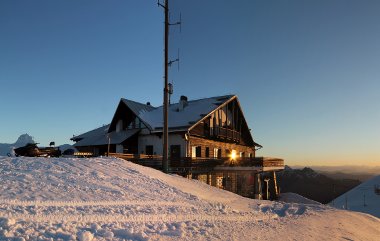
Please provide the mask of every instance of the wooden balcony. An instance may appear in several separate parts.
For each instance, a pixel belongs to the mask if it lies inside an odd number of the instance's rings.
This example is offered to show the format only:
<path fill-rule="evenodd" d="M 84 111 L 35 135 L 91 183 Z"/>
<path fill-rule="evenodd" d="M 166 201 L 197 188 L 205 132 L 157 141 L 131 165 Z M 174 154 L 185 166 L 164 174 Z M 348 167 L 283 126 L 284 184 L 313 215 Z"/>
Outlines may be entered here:
<path fill-rule="evenodd" d="M 275 171 L 284 169 L 284 160 L 278 158 L 260 157 L 253 158 L 245 157 L 240 157 L 233 160 L 229 157 L 221 158 L 202 158 L 182 157 L 184 158 L 169 159 L 169 168 L 172 173 L 199 171 L 201 172 L 217 170 L 238 170 L 245 171 L 243 170 L 252 171 L 269 171 L 273 170 Z M 136 155 L 132 154 L 110 153 L 109 155 L 121 158 L 141 165 L 150 167 L 161 170 L 162 166 L 162 156 L 154 155 L 148 155 L 140 154 Z"/>
<path fill-rule="evenodd" d="M 239 143 L 241 139 L 241 133 L 237 131 L 228 128 L 220 127 L 212 127 L 209 132 L 209 136 L 218 139 L 227 140 Z M 206 134 L 207 136 L 207 133 Z"/>
<path fill-rule="evenodd" d="M 114 153 L 109 153 L 109 156 L 117 157 L 143 166 L 146 166 L 154 168 L 160 170 L 162 169 L 162 156 L 156 155 L 136 154 L 132 154 Z"/>
<path fill-rule="evenodd" d="M 235 160 L 229 159 L 225 161 L 222 165 L 219 165 L 214 168 L 217 170 L 246 170 L 267 171 L 276 171 L 283 170 L 285 166 L 284 165 L 284 161 L 283 159 L 268 157 L 258 157 L 254 158 L 238 158 Z"/>

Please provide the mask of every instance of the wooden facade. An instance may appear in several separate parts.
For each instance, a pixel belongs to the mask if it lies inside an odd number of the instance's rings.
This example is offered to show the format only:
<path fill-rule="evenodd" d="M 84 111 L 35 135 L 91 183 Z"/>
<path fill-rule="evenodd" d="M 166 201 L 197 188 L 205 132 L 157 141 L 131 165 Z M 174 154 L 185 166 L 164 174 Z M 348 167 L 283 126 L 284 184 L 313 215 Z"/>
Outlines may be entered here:
<path fill-rule="evenodd" d="M 232 151 L 235 151 L 238 157 L 255 157 L 255 147 L 246 146 L 231 142 L 224 142 L 219 140 L 215 140 L 197 137 L 198 136 L 189 136 L 189 144 L 192 148 L 188 151 L 190 152 L 189 156 L 193 157 L 214 158 L 226 157 L 230 157 Z M 194 148 L 192 147 L 200 147 L 201 155 L 199 156 L 193 154 Z M 206 152 L 207 148 L 209 151 L 208 156 Z"/>
<path fill-rule="evenodd" d="M 237 98 L 225 103 L 215 110 L 204 117 L 200 121 L 190 128 L 190 134 L 193 136 L 198 136 L 204 138 L 222 142 L 230 143 L 234 143 L 247 146 L 255 146 L 256 143 L 253 140 L 239 103 Z"/>

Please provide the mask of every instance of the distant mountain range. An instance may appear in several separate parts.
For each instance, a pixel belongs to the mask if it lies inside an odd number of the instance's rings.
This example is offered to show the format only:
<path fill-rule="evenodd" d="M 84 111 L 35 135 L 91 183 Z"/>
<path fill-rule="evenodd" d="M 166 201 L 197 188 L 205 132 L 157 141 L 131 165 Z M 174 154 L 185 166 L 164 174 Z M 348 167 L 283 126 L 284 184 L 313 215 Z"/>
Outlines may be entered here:
<path fill-rule="evenodd" d="M 13 149 L 24 146 L 29 143 L 35 143 L 33 137 L 27 134 L 23 134 L 19 136 L 16 142 L 11 144 L 5 143 L 0 143 L 0 156 L 7 156 L 9 152 L 9 154 L 14 155 L 14 153 Z M 67 149 L 73 148 L 72 145 L 66 144 L 60 146 L 59 147 L 62 152 Z"/>
<path fill-rule="evenodd" d="M 329 172 L 325 171 L 321 171 L 315 170 L 318 172 L 324 175 L 333 179 L 353 179 L 358 180 L 362 182 L 364 182 L 374 177 L 375 175 L 376 174 L 366 173 L 353 173 L 338 171 L 331 171 Z"/>
<path fill-rule="evenodd" d="M 302 169 L 293 169 L 287 166 L 286 166 L 285 170 L 278 173 L 278 178 L 280 189 L 282 193 L 291 192 L 299 194 L 305 197 L 319 202 L 325 204 L 329 203 L 330 201 L 357 186 L 361 183 L 361 181 L 354 179 L 345 178 L 341 179 L 337 178 L 332 178 L 325 175 L 319 173 L 310 168 L 306 167 Z"/>
<path fill-rule="evenodd" d="M 359 165 L 361 164 L 359 162 L 358 165 L 354 165 L 334 166 L 309 166 L 307 167 L 311 168 L 316 171 L 323 174 L 327 173 L 343 173 L 352 175 L 352 174 L 360 176 L 361 175 L 366 175 L 371 174 L 372 176 L 370 177 L 374 177 L 380 173 L 380 163 L 377 162 L 379 164 L 375 165 Z M 291 166 L 291 168 L 296 169 L 301 169 L 305 167 L 303 166 Z M 376 164 L 376 162 L 373 162 L 373 164 Z"/>

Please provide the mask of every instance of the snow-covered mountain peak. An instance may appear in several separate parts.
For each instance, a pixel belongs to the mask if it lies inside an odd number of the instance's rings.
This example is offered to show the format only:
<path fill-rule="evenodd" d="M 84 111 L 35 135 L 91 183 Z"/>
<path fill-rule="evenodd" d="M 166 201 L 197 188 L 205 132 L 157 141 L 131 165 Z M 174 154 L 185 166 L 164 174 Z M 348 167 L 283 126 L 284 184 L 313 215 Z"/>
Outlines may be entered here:
<path fill-rule="evenodd" d="M 15 143 L 0 143 L 0 156 L 4 156 L 9 155 L 9 154 L 14 155 L 14 149 L 20 147 L 24 146 L 29 143 L 35 143 L 33 137 L 27 134 L 24 134 L 20 135 Z"/>
<path fill-rule="evenodd" d="M 15 148 L 24 146 L 29 143 L 35 143 L 33 137 L 27 134 L 23 134 L 19 136 L 17 140 L 14 144 Z"/>

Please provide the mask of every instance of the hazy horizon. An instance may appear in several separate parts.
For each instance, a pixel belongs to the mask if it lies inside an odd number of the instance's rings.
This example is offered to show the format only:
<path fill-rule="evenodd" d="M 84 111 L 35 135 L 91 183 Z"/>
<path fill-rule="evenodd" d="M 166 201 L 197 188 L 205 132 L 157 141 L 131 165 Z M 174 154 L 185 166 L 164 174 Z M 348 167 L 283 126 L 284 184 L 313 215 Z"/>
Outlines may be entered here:
<path fill-rule="evenodd" d="M 301 165 L 287 165 L 289 166 L 293 169 L 302 169 L 306 167 L 310 168 L 316 171 L 336 172 L 353 173 L 351 174 L 358 173 L 362 173 L 378 175 L 380 174 L 380 165 L 372 165 L 374 166 L 368 165 L 355 165 L 335 166 L 331 166 L 305 165 L 307 166 Z"/>

